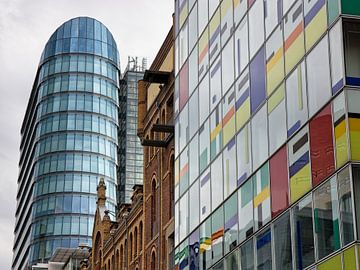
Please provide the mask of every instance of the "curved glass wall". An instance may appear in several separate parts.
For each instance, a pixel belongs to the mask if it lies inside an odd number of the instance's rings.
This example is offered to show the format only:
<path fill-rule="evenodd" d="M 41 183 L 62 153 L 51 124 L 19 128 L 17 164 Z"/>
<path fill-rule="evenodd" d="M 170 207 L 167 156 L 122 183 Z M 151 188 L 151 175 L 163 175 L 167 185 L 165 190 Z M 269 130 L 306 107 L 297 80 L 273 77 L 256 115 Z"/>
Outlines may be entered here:
<path fill-rule="evenodd" d="M 107 207 L 114 212 L 116 203 L 116 184 L 118 116 L 119 56 L 115 42 L 111 34 L 103 24 L 91 18 L 79 17 L 68 21 L 58 28 L 50 38 L 42 54 L 35 83 L 27 112 L 34 116 L 24 120 L 24 124 L 21 162 L 27 166 L 20 165 L 20 180 L 24 194 L 27 187 L 31 187 L 31 207 L 17 210 L 17 221 L 15 237 L 13 268 L 18 269 L 37 262 L 48 260 L 57 247 L 76 247 L 81 243 L 91 243 L 91 235 L 96 205 L 96 187 L 100 177 L 104 177 L 107 185 Z M 19 205 L 27 205 L 30 201 L 20 202 L 27 197 L 19 193 Z M 22 256 L 27 257 L 26 264 L 21 264 Z M 30 216 L 27 228 L 24 216 Z M 30 248 L 26 254 L 23 250 L 28 248 L 30 242 Z M 27 243 L 23 245 L 23 239 L 27 239 Z"/>

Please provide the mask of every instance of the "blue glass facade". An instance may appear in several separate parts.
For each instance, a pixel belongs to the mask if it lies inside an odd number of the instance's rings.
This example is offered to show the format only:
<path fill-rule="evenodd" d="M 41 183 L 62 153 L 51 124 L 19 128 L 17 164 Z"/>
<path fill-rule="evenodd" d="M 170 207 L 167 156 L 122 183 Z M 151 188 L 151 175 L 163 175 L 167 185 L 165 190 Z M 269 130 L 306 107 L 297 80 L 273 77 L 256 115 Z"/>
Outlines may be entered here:
<path fill-rule="evenodd" d="M 115 42 L 109 30 L 101 23 L 91 18 L 81 17 L 67 21 L 55 31 L 47 43 L 42 54 L 22 128 L 20 167 L 17 200 L 13 269 L 24 269 L 31 264 L 49 259 L 56 247 L 76 247 L 81 243 L 90 243 L 96 204 L 96 187 L 100 177 L 105 177 L 107 189 L 107 208 L 114 211 L 116 203 L 116 178 L 118 137 L 119 85 L 119 56 Z"/>

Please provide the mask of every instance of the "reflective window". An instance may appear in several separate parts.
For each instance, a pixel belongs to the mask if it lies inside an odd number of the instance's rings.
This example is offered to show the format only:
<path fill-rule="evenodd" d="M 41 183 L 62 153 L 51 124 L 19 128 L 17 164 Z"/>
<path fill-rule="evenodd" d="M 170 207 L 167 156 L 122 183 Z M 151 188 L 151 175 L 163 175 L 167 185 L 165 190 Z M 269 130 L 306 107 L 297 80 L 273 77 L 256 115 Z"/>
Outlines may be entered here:
<path fill-rule="evenodd" d="M 292 7 L 289 12 L 285 15 L 283 23 L 284 23 L 284 40 L 285 62 L 285 70 L 287 74 L 293 69 L 303 56 L 305 52 L 304 44 L 303 17 L 303 12 L 302 1 L 297 1 Z M 293 4 L 293 0 L 285 0 L 283 4 L 284 15 L 289 7 Z"/>
<path fill-rule="evenodd" d="M 306 85 L 305 64 L 303 61 L 286 80 L 286 89 L 287 127 L 287 136 L 289 137 L 292 135 L 307 121 L 308 117 Z"/>
<path fill-rule="evenodd" d="M 235 133 L 235 92 L 233 87 L 231 87 L 227 94 L 224 97 L 222 101 L 223 119 L 222 117 L 223 129 L 223 146 L 226 146 L 233 137 L 234 137 Z"/>
<path fill-rule="evenodd" d="M 208 39 L 209 35 L 208 33 L 208 29 L 206 29 L 202 34 L 199 40 L 198 45 L 198 55 L 199 57 L 198 62 L 199 68 L 198 72 L 199 76 L 199 80 L 204 77 L 205 74 L 208 69 L 209 63 L 209 54 Z M 207 0 L 201 0 L 201 2 L 207 2 Z M 200 10 L 200 2 L 198 2 L 199 4 L 199 12 Z M 200 21 L 199 19 L 199 23 L 200 25 Z M 200 19 L 200 14 L 199 17 Z"/>
<path fill-rule="evenodd" d="M 338 21 L 335 26 L 332 27 L 329 32 L 330 59 L 332 87 L 332 95 L 336 94 L 344 85 L 344 63 L 343 46 L 342 48 L 343 41 L 341 21 Z M 331 6 L 329 4 L 329 9 Z"/>
<path fill-rule="evenodd" d="M 222 140 L 223 134 L 222 123 L 221 118 L 222 120 L 222 115 L 221 104 L 218 105 L 213 112 L 210 117 L 210 127 L 211 131 L 210 136 L 210 159 L 213 160 L 221 150 L 222 148 Z"/>
<path fill-rule="evenodd" d="M 201 97 L 201 101 L 199 104 L 199 122 L 201 125 L 209 114 L 209 78 L 208 73 L 199 85 L 199 97 Z"/>
<path fill-rule="evenodd" d="M 234 10 L 234 23 L 236 27 L 238 24 L 244 16 L 247 10 L 247 7 L 248 1 L 245 1 L 233 0 Z"/>
<path fill-rule="evenodd" d="M 225 254 L 231 251 L 237 246 L 238 242 L 238 198 L 237 193 L 234 193 L 224 204 L 224 216 L 225 220 L 224 227 L 224 250 Z"/>
<path fill-rule="evenodd" d="M 189 265 L 190 269 L 199 269 L 199 265 L 200 245 L 200 240 L 199 229 L 198 229 L 192 233 L 189 237 Z"/>
<path fill-rule="evenodd" d="M 330 86 L 330 72 L 329 57 L 328 40 L 327 36 L 322 39 L 310 53 L 307 58 L 307 80 L 309 103 L 309 111 L 310 117 L 314 115 L 331 97 Z"/>
<path fill-rule="evenodd" d="M 200 269 L 208 269 L 212 263 L 212 249 L 211 251 L 212 245 L 211 235 L 212 233 L 211 218 L 210 218 L 200 225 L 200 258 L 199 263 L 200 261 Z"/>
<path fill-rule="evenodd" d="M 235 72 L 236 78 L 241 74 L 247 65 L 249 61 L 248 42 L 248 28 L 247 21 L 246 19 L 241 22 L 241 23 L 235 32 Z M 246 1 L 237 1 L 238 3 L 240 2 L 242 3 L 237 5 L 242 5 L 245 3 L 246 6 Z"/>
<path fill-rule="evenodd" d="M 345 62 L 346 70 L 346 83 L 350 85 L 360 85 L 360 72 L 358 66 L 358 62 L 354 60 L 357 59 L 360 54 L 359 38 L 360 36 L 360 26 L 357 22 L 347 21 L 343 23 L 344 41 Z"/>
<path fill-rule="evenodd" d="M 253 186 L 253 202 L 254 214 L 255 230 L 257 230 L 263 226 L 270 221 L 271 217 L 270 193 L 269 166 L 267 162 L 266 164 L 262 166 L 260 170 L 258 170 L 252 178 Z"/>
<path fill-rule="evenodd" d="M 360 100 L 360 91 L 354 90 L 348 90 L 347 93 L 348 117 L 349 136 L 350 140 L 351 158 L 354 160 L 360 160 L 360 144 L 358 140 L 358 127 L 360 122 L 360 118 L 359 116 L 360 110 L 358 105 Z"/>
<path fill-rule="evenodd" d="M 220 56 L 215 62 L 210 69 L 210 110 L 212 111 L 219 103 L 222 97 L 221 76 L 221 61 Z"/>
<path fill-rule="evenodd" d="M 232 33 L 233 21 L 233 5 L 232 0 L 223 0 L 221 3 L 221 41 L 223 45 L 224 45 Z"/>
<path fill-rule="evenodd" d="M 214 263 L 218 261 L 223 255 L 223 248 L 224 228 L 224 213 L 222 205 L 221 207 L 216 210 L 212 215 L 212 226 L 211 224 L 212 231 L 211 240 L 212 244 L 211 248 L 212 252 L 212 262 Z"/>
<path fill-rule="evenodd" d="M 354 226 L 353 217 L 354 213 L 352 199 L 351 184 L 349 168 L 345 168 L 337 174 L 338 183 L 339 203 L 339 208 L 341 224 L 340 227 L 342 229 L 341 236 L 343 244 L 344 245 L 348 244 L 354 240 Z M 354 180 L 357 179 L 357 166 L 354 170 Z M 357 184 L 354 186 L 357 187 Z"/>
<path fill-rule="evenodd" d="M 266 98 L 265 71 L 265 50 L 263 46 L 250 63 L 250 91 L 251 113 L 254 114 L 257 110 L 264 102 Z"/>
<path fill-rule="evenodd" d="M 222 65 L 222 83 L 223 93 L 226 93 L 234 81 L 234 49 L 233 38 L 231 38 L 224 48 L 223 48 L 221 56 L 222 62 L 221 67 Z"/>
<path fill-rule="evenodd" d="M 271 230 L 269 229 L 264 232 L 263 232 L 256 237 L 256 244 L 257 264 L 257 268 L 255 269 L 272 269 L 272 263 L 271 242 Z"/>
<path fill-rule="evenodd" d="M 198 32 L 200 35 L 203 31 L 205 27 L 208 22 L 208 0 L 198 0 Z"/>
<path fill-rule="evenodd" d="M 250 178 L 248 181 L 243 184 L 240 188 L 238 192 L 239 208 L 238 207 L 239 217 L 239 242 L 241 242 L 251 235 L 252 234 L 254 230 L 253 213 L 253 188 L 252 181 Z"/>
<path fill-rule="evenodd" d="M 198 34 L 197 15 L 197 3 L 192 10 L 188 18 L 189 24 L 189 51 L 191 51 L 196 42 L 198 38 Z M 197 51 L 196 48 L 195 51 Z"/>
<path fill-rule="evenodd" d="M 195 47 L 195 48 L 192 53 L 191 52 L 188 62 L 189 68 L 189 96 L 192 94 L 196 87 L 198 83 L 198 54 L 197 47 Z"/>
<path fill-rule="evenodd" d="M 282 10 L 282 2 L 275 0 L 269 0 L 264 2 L 266 12 L 265 19 L 266 37 L 269 37 L 270 34 L 279 23 L 281 23 L 282 15 L 283 15 Z"/>
<path fill-rule="evenodd" d="M 254 268 L 254 248 L 253 239 L 250 240 L 240 247 L 241 268 L 243 270 L 253 270 Z"/>
<path fill-rule="evenodd" d="M 199 129 L 199 171 L 201 172 L 206 168 L 209 163 L 210 159 L 210 139 L 209 132 L 210 134 L 209 125 L 209 121 L 206 121 Z"/>
<path fill-rule="evenodd" d="M 271 204 L 272 216 L 274 217 L 279 214 L 289 206 L 289 194 L 288 175 L 287 166 L 284 164 L 287 164 L 287 150 L 285 145 L 270 159 L 269 163 L 270 175 L 271 197 Z"/>
<path fill-rule="evenodd" d="M 189 206 L 190 204 L 189 211 L 189 231 L 192 231 L 199 223 L 199 203 L 200 205 L 199 198 L 199 181 L 197 181 L 190 187 L 189 192 Z"/>
<path fill-rule="evenodd" d="M 249 36 L 250 54 L 250 58 L 252 58 L 259 49 L 264 42 L 265 29 L 264 22 L 264 2 L 262 1 L 256 1 L 252 6 L 250 9 L 248 14 L 249 18 Z"/>
<path fill-rule="evenodd" d="M 292 266 L 292 252 L 290 222 L 290 216 L 289 212 L 287 212 L 277 220 L 275 222 L 273 226 L 274 244 L 275 261 L 276 269 L 280 269 L 289 270 L 293 269 Z"/>
<path fill-rule="evenodd" d="M 327 18 L 326 1 L 321 1 L 321 2 L 314 0 L 304 1 L 304 13 L 305 21 L 304 19 L 305 29 L 305 44 L 307 51 L 318 41 L 322 34 L 326 31 L 327 27 Z"/>
<path fill-rule="evenodd" d="M 308 126 L 306 126 L 298 133 L 288 142 L 288 151 L 289 173 L 289 180 L 290 186 L 291 202 L 295 202 L 297 200 L 311 189 L 310 159 L 309 148 L 309 143 Z"/>
<path fill-rule="evenodd" d="M 251 129 L 252 137 L 251 142 L 252 146 L 252 150 L 253 168 L 256 169 L 267 159 L 268 155 L 268 127 L 267 114 L 267 110 L 266 106 L 263 106 L 252 119 L 251 124 Z"/>
<path fill-rule="evenodd" d="M 199 173 L 199 148 L 198 150 L 199 145 L 198 141 L 198 137 L 196 134 L 195 136 L 189 144 L 189 182 L 190 184 L 194 182 L 194 180 L 198 177 Z"/>
<path fill-rule="evenodd" d="M 210 185 L 211 187 L 210 175 L 210 169 L 207 169 L 200 177 L 200 220 L 202 221 L 210 214 L 211 210 L 211 192 Z"/>
<path fill-rule="evenodd" d="M 294 207 L 292 213 L 293 217 L 294 229 L 295 237 L 294 237 L 296 265 L 297 269 L 301 269 L 305 268 L 310 265 L 314 262 L 314 238 L 313 233 L 312 200 L 311 195 L 308 195 Z"/>
<path fill-rule="evenodd" d="M 188 192 L 187 192 L 180 198 L 179 211 L 179 240 L 182 241 L 186 236 L 188 232 L 189 219 L 188 208 Z"/>
<path fill-rule="evenodd" d="M 222 156 L 220 155 L 212 162 L 211 167 L 211 187 L 212 193 L 211 191 L 212 197 L 212 210 L 214 210 L 223 200 L 223 179 Z"/>
<path fill-rule="evenodd" d="M 235 190 L 237 186 L 236 163 L 236 140 L 234 137 L 225 147 L 223 151 L 223 160 L 224 182 L 224 199 L 228 196 Z"/>
<path fill-rule="evenodd" d="M 240 130 L 250 118 L 250 94 L 249 73 L 247 69 L 239 78 L 235 83 L 236 100 L 235 104 L 236 114 L 236 130 Z"/>
<path fill-rule="evenodd" d="M 285 86 L 281 85 L 271 97 L 269 98 L 268 103 L 269 139 L 269 146 L 270 154 L 274 153 L 286 140 L 287 136 L 286 127 L 286 114 L 285 91 Z"/>
<path fill-rule="evenodd" d="M 318 184 L 329 176 L 333 173 L 335 169 L 334 152 L 332 130 L 332 124 L 331 105 L 327 105 L 324 109 L 317 114 L 310 122 L 309 126 L 310 136 L 311 169 L 312 173 L 312 181 L 314 186 Z"/>
<path fill-rule="evenodd" d="M 237 136 L 237 171 L 238 179 L 237 177 L 238 186 L 246 180 L 249 176 L 252 171 L 251 160 L 251 144 L 250 125 L 246 125 L 239 133 Z"/>
<path fill-rule="evenodd" d="M 210 59 L 210 63 L 213 63 L 216 58 L 219 54 L 221 50 L 220 41 L 220 34 L 221 30 L 220 21 L 220 9 L 218 9 L 212 18 L 209 23 L 209 43 Z M 209 1 L 211 3 L 215 1 Z"/>
<path fill-rule="evenodd" d="M 315 234 L 317 245 L 317 252 L 318 260 L 328 255 L 334 251 L 340 248 L 339 216 L 337 192 L 337 184 L 336 177 L 333 177 L 323 185 L 318 188 L 314 193 L 314 214 L 315 230 Z"/>

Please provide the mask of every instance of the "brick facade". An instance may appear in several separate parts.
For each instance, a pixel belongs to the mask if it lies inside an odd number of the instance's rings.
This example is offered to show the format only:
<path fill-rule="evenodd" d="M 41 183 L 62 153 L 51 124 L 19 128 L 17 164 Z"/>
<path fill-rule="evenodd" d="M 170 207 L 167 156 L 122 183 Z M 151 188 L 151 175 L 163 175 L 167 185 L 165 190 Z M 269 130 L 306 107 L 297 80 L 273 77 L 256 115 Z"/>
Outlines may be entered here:
<path fill-rule="evenodd" d="M 173 63 L 173 29 L 171 29 L 168 34 L 150 69 L 155 74 L 163 72 L 162 67 L 170 65 L 164 61 L 171 61 L 172 70 L 166 70 L 167 77 L 166 82 L 159 84 L 159 89 L 156 96 L 149 94 L 149 88 L 154 86 L 150 79 L 147 81 L 145 72 L 144 80 L 139 82 L 139 93 L 138 134 L 142 141 L 146 140 L 155 141 L 167 141 L 167 145 L 157 146 L 144 146 L 144 221 L 145 225 L 144 230 L 144 269 L 168 269 L 172 261 L 171 254 L 173 247 L 174 229 L 173 206 L 174 160 L 174 144 L 173 133 L 153 132 L 154 123 L 169 126 L 173 126 L 173 102 L 174 86 Z"/>

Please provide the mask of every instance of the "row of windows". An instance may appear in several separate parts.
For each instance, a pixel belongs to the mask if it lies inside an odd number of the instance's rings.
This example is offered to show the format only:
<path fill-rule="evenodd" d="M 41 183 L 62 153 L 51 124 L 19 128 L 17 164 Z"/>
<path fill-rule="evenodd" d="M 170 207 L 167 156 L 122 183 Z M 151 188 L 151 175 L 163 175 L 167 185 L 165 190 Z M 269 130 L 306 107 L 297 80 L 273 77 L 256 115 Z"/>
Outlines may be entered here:
<path fill-rule="evenodd" d="M 176 74 L 181 68 L 195 44 L 199 44 L 199 61 L 205 65 L 199 65 L 199 73 L 206 71 L 209 60 L 213 61 L 234 31 L 237 26 L 248 22 L 249 26 L 246 32 L 241 33 L 241 40 L 238 44 L 238 49 L 241 54 L 241 63 L 251 59 L 264 43 L 268 39 L 274 38 L 276 30 L 284 31 L 284 38 L 280 37 L 283 44 L 285 53 L 288 58 L 289 67 L 299 61 L 306 48 L 307 52 L 326 30 L 327 26 L 334 22 L 340 13 L 338 7 L 332 3 L 327 5 L 326 1 L 284 1 L 259 1 L 243 2 L 232 0 L 214 1 L 200 0 L 188 6 L 188 1 L 177 1 L 176 5 L 176 36 L 175 69 Z"/>
<path fill-rule="evenodd" d="M 30 261 L 33 263 L 38 262 L 42 262 L 47 259 L 48 259 L 52 256 L 54 251 L 58 248 L 78 248 L 80 243 L 81 244 L 88 243 L 89 246 L 91 246 L 91 238 L 87 238 L 83 237 L 84 238 L 74 237 L 58 237 L 54 239 L 45 240 L 41 240 L 37 242 L 32 244 L 30 247 Z"/>
<path fill-rule="evenodd" d="M 39 100 L 48 95 L 55 93 L 71 91 L 88 92 L 102 95 L 111 98 L 118 105 L 118 89 L 115 84 L 111 83 L 111 82 L 99 77 L 91 75 L 79 75 L 57 75 L 47 80 L 41 84 L 38 90 L 39 94 L 37 95 Z"/>
<path fill-rule="evenodd" d="M 57 175 L 46 176 L 42 178 L 36 180 L 34 191 L 34 195 L 35 197 L 51 193 L 72 192 L 80 192 L 96 194 L 97 192 L 97 185 L 99 181 L 98 177 L 93 175 L 75 174 L 63 174 Z M 106 197 L 110 199 L 115 200 L 116 196 L 116 186 L 114 182 L 106 179 Z"/>
<path fill-rule="evenodd" d="M 222 129 L 216 129 L 210 133 L 208 120 L 205 124 L 199 134 L 194 137 L 175 162 L 175 198 L 178 199 L 199 176 L 202 180 L 208 174 L 222 186 L 223 181 L 225 187 L 223 193 L 217 193 L 217 201 L 221 201 L 234 191 L 238 185 L 242 183 L 284 143 L 287 137 L 286 122 L 286 114 L 280 109 L 285 107 L 284 98 L 275 110 L 280 110 L 274 117 L 270 114 L 268 119 L 266 106 L 262 107 L 253 118 L 250 123 L 246 124 L 235 137 L 235 120 L 232 126 L 228 126 Z M 293 194 L 292 201 L 297 200 L 301 192 L 311 187 L 311 173 L 315 184 L 337 168 L 341 167 L 348 159 L 348 147 L 346 139 L 345 116 L 347 109 L 351 114 L 359 111 L 353 101 L 358 101 L 360 92 L 356 90 L 345 90 L 347 97 L 348 109 L 345 108 L 345 95 L 343 91 L 337 97 L 311 120 L 309 124 L 299 131 L 287 144 L 282 150 L 289 159 L 283 161 L 284 168 L 289 168 L 289 177 L 285 170 L 286 180 L 295 178 L 293 190 L 297 189 L 298 174 L 300 170 L 304 174 L 304 166 L 306 170 L 307 184 Z M 357 146 L 354 140 L 351 148 L 356 152 Z M 355 125 L 350 131 L 356 129 Z M 310 171 L 310 161 L 312 166 Z"/>
<path fill-rule="evenodd" d="M 241 258 L 242 269 L 270 269 L 274 266 L 274 269 L 303 269 L 354 241 L 354 209 L 352 200 L 353 196 L 349 168 L 349 166 L 314 190 L 277 219 L 267 228 L 262 231 L 251 240 L 240 246 L 240 251 L 245 251 Z M 253 178 L 252 184 L 242 186 L 238 192 L 234 194 L 193 232 L 178 248 L 175 257 L 179 265 L 187 265 L 188 260 L 194 264 L 195 269 L 207 269 L 232 250 L 249 238 L 260 228 L 266 225 L 271 218 L 270 199 L 262 199 L 267 197 L 269 184 L 260 177 Z M 174 231 L 178 235 L 192 220 L 193 216 L 186 211 L 194 212 L 199 210 L 199 199 L 191 200 L 191 208 L 188 202 L 175 209 L 175 215 L 180 217 L 176 226 L 180 231 Z M 358 176 L 353 179 L 355 185 L 360 185 Z M 354 171 L 359 171 L 358 167 L 354 167 Z M 255 254 L 255 261 L 252 255 Z"/>
<path fill-rule="evenodd" d="M 64 131 L 84 131 L 102 134 L 112 138 L 113 140 L 117 142 L 117 126 L 113 122 L 103 118 L 96 115 L 84 114 L 79 114 L 68 113 L 66 114 L 56 115 L 48 117 L 40 121 L 37 130 L 37 137 L 53 132 Z"/>
<path fill-rule="evenodd" d="M 116 164 L 112 161 L 100 156 L 95 155 L 79 154 L 74 154 L 68 153 L 66 154 L 54 154 L 41 159 L 36 163 L 35 172 L 35 176 L 39 176 L 44 174 L 56 172 L 71 171 L 85 172 L 89 172 L 102 175 L 115 179 L 116 173 Z"/>
<path fill-rule="evenodd" d="M 94 219 L 93 217 L 75 216 L 59 216 L 54 217 L 50 217 L 44 218 L 33 223 L 32 228 L 32 239 L 35 239 L 39 237 L 57 235 L 68 235 L 87 236 L 91 236 L 92 232 Z"/>
<path fill-rule="evenodd" d="M 42 62 L 50 56 L 61 53 L 76 52 L 85 52 L 100 55 L 110 59 L 119 64 L 119 57 L 116 44 L 111 34 L 104 25 L 94 19 L 81 17 L 83 18 L 75 18 L 66 22 L 55 31 L 48 41 L 41 57 Z"/>
<path fill-rule="evenodd" d="M 117 106 L 114 102 L 107 99 L 89 94 L 88 95 L 80 94 L 63 94 L 61 95 L 52 96 L 41 102 L 39 106 L 38 111 L 37 117 L 39 118 L 47 114 L 56 112 L 73 110 L 90 112 L 99 113 L 107 116 L 118 122 L 118 113 Z"/>
<path fill-rule="evenodd" d="M 117 163 L 117 147 L 115 143 L 104 138 L 96 135 L 78 134 L 68 134 L 58 134 L 47 137 L 39 141 L 36 147 L 35 153 L 35 157 L 37 157 L 47 153 L 58 151 L 85 151 L 99 153 L 111 157 Z"/>
<path fill-rule="evenodd" d="M 96 208 L 96 196 L 76 195 L 52 195 L 38 200 L 34 202 L 33 207 L 33 217 L 35 218 L 41 216 L 53 214 L 66 213 L 78 214 L 76 213 L 84 214 L 90 214 L 94 215 Z"/>
<path fill-rule="evenodd" d="M 224 145 L 228 142 L 235 130 L 239 131 L 252 117 L 255 123 L 256 113 L 267 100 L 268 108 L 263 107 L 262 118 L 266 112 L 269 116 L 270 128 L 270 151 L 273 152 L 279 144 L 291 136 L 330 99 L 344 85 L 343 78 L 343 68 L 337 63 L 342 63 L 342 56 L 341 49 L 333 49 L 341 38 L 341 21 L 331 31 L 329 36 L 327 35 L 322 39 L 306 58 L 306 61 L 301 62 L 282 84 L 270 92 L 265 91 L 265 76 L 260 76 L 265 69 L 264 62 L 255 60 L 239 77 L 229 91 L 222 95 L 221 86 L 221 71 L 225 65 L 220 66 L 214 73 L 210 70 L 187 102 L 187 94 L 182 98 L 181 93 L 182 89 L 180 84 L 180 96 L 177 100 L 180 104 L 181 111 L 176 121 L 177 128 L 175 133 L 177 141 L 175 149 L 177 156 L 197 130 L 205 136 L 211 135 L 215 136 L 224 131 L 223 137 Z M 279 137 L 275 134 L 278 117 L 281 119 L 281 123 L 285 123 L 286 133 Z M 339 70 L 336 74 L 334 68 L 331 76 L 330 68 L 329 51 L 332 56 L 332 66 Z M 210 124 L 210 133 L 202 132 Z M 232 57 L 224 57 L 223 60 L 228 61 Z M 183 81 L 180 72 L 180 82 Z M 229 81 L 233 82 L 233 78 Z"/>
<path fill-rule="evenodd" d="M 43 81 L 44 78 L 51 75 L 59 73 L 74 72 L 82 72 L 93 73 L 107 77 L 118 83 L 118 71 L 116 67 L 111 63 L 105 60 L 95 56 L 91 55 L 66 55 L 62 56 L 58 56 L 54 58 L 43 64 L 40 70 L 39 77 L 39 82 Z"/>

